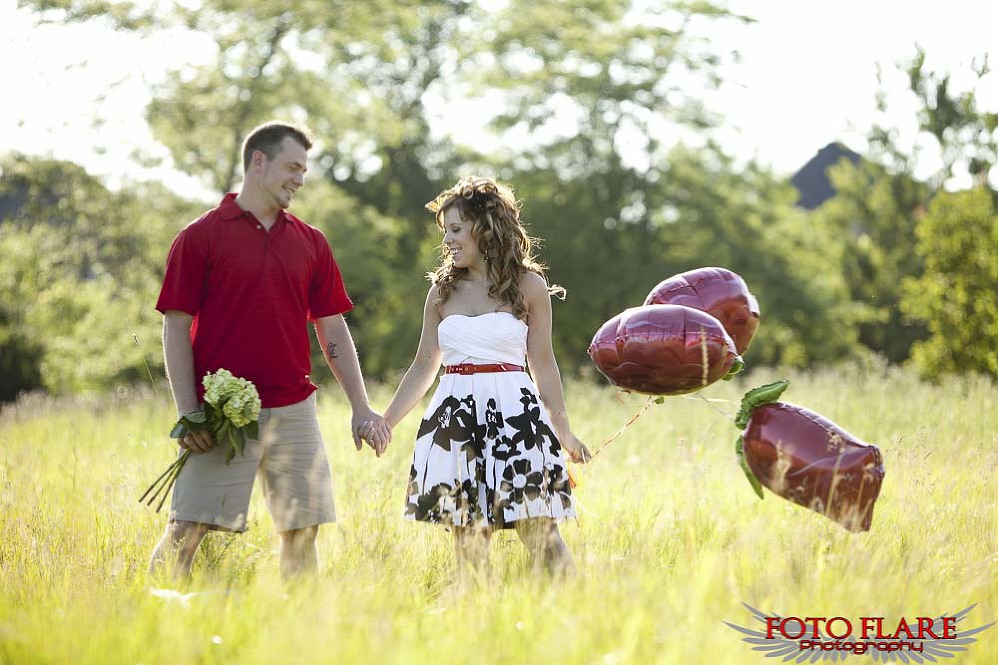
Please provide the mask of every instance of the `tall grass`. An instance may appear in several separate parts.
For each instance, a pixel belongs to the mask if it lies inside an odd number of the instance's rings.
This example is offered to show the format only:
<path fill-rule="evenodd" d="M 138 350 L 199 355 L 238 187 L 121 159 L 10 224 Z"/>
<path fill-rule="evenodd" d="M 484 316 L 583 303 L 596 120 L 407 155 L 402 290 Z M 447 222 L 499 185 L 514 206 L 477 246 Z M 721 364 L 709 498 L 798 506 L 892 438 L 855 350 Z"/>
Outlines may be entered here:
<path fill-rule="evenodd" d="M 320 575 L 307 583 L 288 586 L 279 581 L 275 535 L 260 496 L 253 497 L 250 531 L 239 536 L 210 534 L 197 558 L 193 582 L 180 589 L 145 575 L 148 558 L 166 520 L 136 501 L 148 482 L 171 461 L 174 449 L 165 435 L 175 414 L 168 403 L 141 390 L 76 400 L 26 399 L 0 413 L 0 662 L 23 663 L 640 663 L 768 663 L 723 622 L 756 627 L 742 601 L 764 611 L 803 616 L 937 616 L 980 603 L 960 625 L 965 629 L 998 619 L 998 484 L 998 387 L 972 378 L 931 386 L 902 371 L 852 369 L 794 375 L 784 399 L 819 412 L 884 452 L 887 474 L 869 534 L 850 534 L 829 520 L 767 493 L 765 501 L 756 499 L 735 461 L 733 415 L 743 390 L 786 375 L 768 371 L 709 387 L 699 397 L 673 398 L 651 408 L 584 470 L 576 494 L 582 515 L 561 527 L 580 572 L 563 582 L 536 578 L 516 537 L 502 532 L 493 540 L 493 578 L 476 585 L 457 584 L 448 532 L 400 518 L 418 412 L 401 424 L 385 458 L 355 452 L 349 439 L 349 408 L 333 385 L 320 392 L 320 417 L 333 468 L 339 523 L 320 532 Z M 566 386 L 575 432 L 593 448 L 637 412 L 645 399 L 580 381 Z M 998 627 L 993 627 L 954 662 L 998 663 Z M 378 388 L 374 404 L 386 404 L 389 393 Z"/>

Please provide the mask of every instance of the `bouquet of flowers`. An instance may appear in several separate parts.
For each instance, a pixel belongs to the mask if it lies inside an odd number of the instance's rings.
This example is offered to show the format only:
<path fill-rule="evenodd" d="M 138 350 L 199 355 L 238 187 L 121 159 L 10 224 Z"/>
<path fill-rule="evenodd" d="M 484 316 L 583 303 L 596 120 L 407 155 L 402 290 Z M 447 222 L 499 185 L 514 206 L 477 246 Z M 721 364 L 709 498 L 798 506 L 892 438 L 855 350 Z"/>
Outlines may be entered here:
<path fill-rule="evenodd" d="M 226 445 L 226 462 L 230 463 L 237 453 L 244 454 L 246 438 L 259 439 L 258 420 L 261 404 L 256 388 L 251 381 L 233 376 L 228 370 L 221 369 L 204 377 L 205 399 L 204 410 L 183 415 L 174 426 L 169 437 L 179 439 L 196 430 L 206 430 L 211 433 L 216 445 Z M 148 488 L 139 500 L 150 506 L 156 499 L 161 498 L 155 512 L 159 512 L 178 476 L 191 454 L 191 450 L 185 450 Z"/>

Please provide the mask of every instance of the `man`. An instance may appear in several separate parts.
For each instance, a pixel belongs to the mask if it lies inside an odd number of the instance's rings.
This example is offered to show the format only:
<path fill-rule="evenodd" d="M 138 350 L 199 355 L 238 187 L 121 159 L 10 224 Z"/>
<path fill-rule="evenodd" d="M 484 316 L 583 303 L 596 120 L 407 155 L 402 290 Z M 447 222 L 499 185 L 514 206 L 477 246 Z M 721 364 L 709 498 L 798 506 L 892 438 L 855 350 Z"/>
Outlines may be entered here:
<path fill-rule="evenodd" d="M 176 481 L 169 524 L 153 555 L 149 572 L 156 573 L 167 561 L 174 561 L 174 577 L 188 577 L 196 550 L 209 529 L 243 532 L 255 475 L 260 476 L 269 509 L 281 538 L 280 564 L 283 577 L 317 569 L 315 541 L 319 524 L 335 521 L 329 466 L 316 419 L 314 385 L 310 380 L 310 354 L 307 323 L 312 321 L 328 364 L 351 403 L 353 438 L 358 450 L 363 446 L 359 431 L 366 426 L 372 433 L 368 440 L 379 451 L 391 437 L 382 417 L 370 408 L 354 344 L 342 315 L 353 307 L 324 234 L 286 212 L 307 171 L 308 134 L 295 126 L 271 121 L 252 130 L 243 145 L 244 181 L 239 194 L 227 194 L 219 205 L 183 229 L 171 247 L 157 309 L 164 314 L 163 342 L 168 376 L 179 414 L 198 411 L 204 394 L 203 375 L 223 368 L 256 384 L 261 400 L 260 441 L 248 440 L 244 454 L 225 464 L 225 450 L 205 431 L 196 431 L 179 440 L 180 447 L 194 452 Z"/>

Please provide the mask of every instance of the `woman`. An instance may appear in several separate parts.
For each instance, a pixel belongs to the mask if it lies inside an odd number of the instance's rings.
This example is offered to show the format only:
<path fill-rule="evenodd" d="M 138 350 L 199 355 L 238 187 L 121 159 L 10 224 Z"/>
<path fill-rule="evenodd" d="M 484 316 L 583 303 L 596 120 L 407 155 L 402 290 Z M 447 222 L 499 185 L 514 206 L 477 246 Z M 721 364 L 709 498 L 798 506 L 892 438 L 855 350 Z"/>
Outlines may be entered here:
<path fill-rule="evenodd" d="M 453 528 L 458 564 L 477 568 L 487 564 L 489 540 L 495 528 L 515 528 L 536 563 L 554 571 L 571 570 L 573 563 L 555 522 L 575 514 L 563 452 L 574 462 L 584 463 L 591 457 L 587 448 L 571 431 L 559 372 L 551 344 L 551 295 L 565 290 L 547 285 L 542 267 L 532 257 L 532 243 L 520 221 L 520 207 L 509 187 L 489 178 L 465 177 L 427 204 L 443 234 L 442 265 L 428 277 L 432 283 L 426 299 L 421 337 L 417 353 L 383 416 L 392 428 L 425 396 L 442 361 L 447 366 L 418 430 L 408 488 L 406 517 L 445 525 Z M 535 381 L 524 371 L 525 356 Z"/>

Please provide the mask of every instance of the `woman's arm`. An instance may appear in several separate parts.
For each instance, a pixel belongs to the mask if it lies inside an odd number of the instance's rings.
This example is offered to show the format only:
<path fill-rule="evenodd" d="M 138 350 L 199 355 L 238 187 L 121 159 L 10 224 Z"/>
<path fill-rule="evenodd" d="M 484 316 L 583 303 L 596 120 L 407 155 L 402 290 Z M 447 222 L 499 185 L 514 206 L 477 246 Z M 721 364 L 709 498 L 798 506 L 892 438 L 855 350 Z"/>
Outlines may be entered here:
<path fill-rule="evenodd" d="M 527 359 L 530 371 L 541 398 L 551 418 L 556 435 L 571 460 L 582 463 L 586 462 L 591 456 L 585 445 L 572 433 L 564 397 L 563 387 L 551 340 L 552 326 L 552 315 L 550 295 L 544 277 L 532 272 L 526 272 L 521 278 L 520 287 L 528 309 L 529 323 L 527 346 Z"/>
<path fill-rule="evenodd" d="M 389 406 L 383 414 L 390 427 L 394 427 L 423 397 L 432 384 L 441 362 L 441 352 L 439 346 L 437 328 L 441 319 L 434 302 L 437 297 L 437 288 L 434 284 L 429 290 L 424 307 L 423 324 L 418 348 L 413 361 L 400 383 Z"/>

